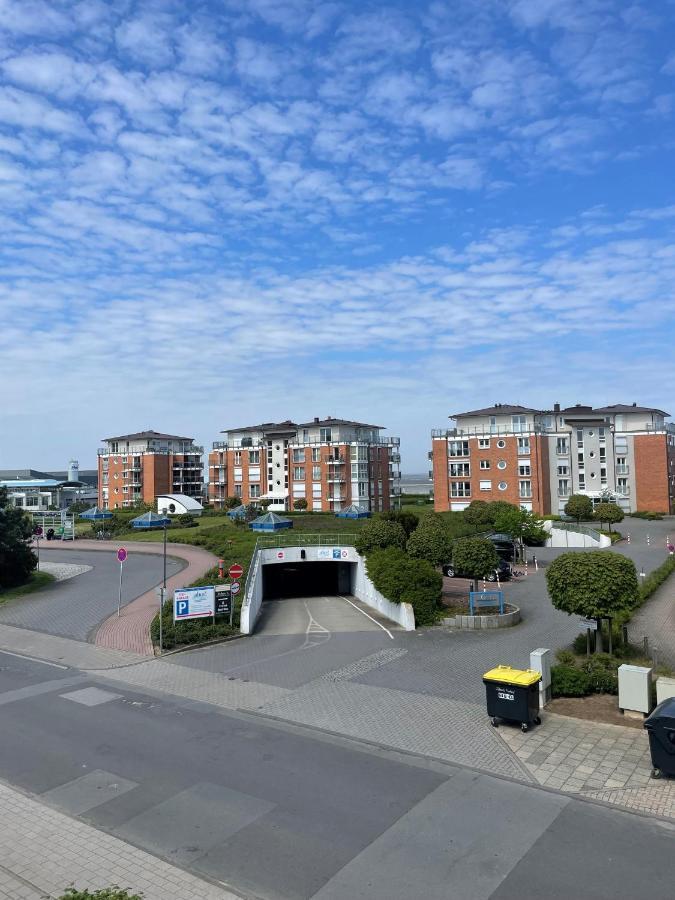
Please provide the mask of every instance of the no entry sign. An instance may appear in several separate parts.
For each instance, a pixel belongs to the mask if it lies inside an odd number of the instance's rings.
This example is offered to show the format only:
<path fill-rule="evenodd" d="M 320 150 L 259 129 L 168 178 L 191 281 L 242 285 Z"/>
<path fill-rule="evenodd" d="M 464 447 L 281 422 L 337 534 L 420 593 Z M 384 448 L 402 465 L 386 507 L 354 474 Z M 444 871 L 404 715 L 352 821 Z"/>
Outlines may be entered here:
<path fill-rule="evenodd" d="M 120 563 L 122 563 L 126 560 L 128 553 L 127 555 L 127 550 L 124 548 L 119 548 L 117 552 L 117 558 Z"/>
<path fill-rule="evenodd" d="M 236 580 L 240 578 L 243 574 L 243 567 L 239 564 L 234 564 L 229 567 L 228 574 L 230 578 Z"/>

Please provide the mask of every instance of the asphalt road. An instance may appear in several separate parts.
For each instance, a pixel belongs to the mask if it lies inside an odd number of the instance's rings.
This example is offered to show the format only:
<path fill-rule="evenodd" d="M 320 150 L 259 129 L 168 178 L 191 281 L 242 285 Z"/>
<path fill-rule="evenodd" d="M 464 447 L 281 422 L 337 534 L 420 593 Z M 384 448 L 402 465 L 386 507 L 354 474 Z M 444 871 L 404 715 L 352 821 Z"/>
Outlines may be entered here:
<path fill-rule="evenodd" d="M 67 580 L 55 583 L 43 590 L 0 604 L 0 623 L 84 641 L 92 640 L 99 625 L 117 610 L 119 587 L 119 564 L 113 552 L 71 550 L 67 555 L 59 551 L 50 551 L 42 547 L 39 558 L 44 561 L 92 566 L 92 570 Z M 161 583 L 163 576 L 163 555 L 133 554 L 133 546 L 124 564 L 122 606 Z M 185 568 L 185 561 L 167 556 L 167 577 Z"/>
<path fill-rule="evenodd" d="M 580 897 L 590 900 L 671 896 L 675 875 L 675 858 L 671 852 L 673 826 L 461 768 L 441 765 L 243 714 L 217 711 L 206 705 L 127 690 L 123 682 L 109 683 L 71 669 L 60 669 L 0 652 L 0 777 L 64 811 L 192 871 L 225 882 L 249 898 L 409 900 L 414 897 L 462 900 L 517 900 Z"/>

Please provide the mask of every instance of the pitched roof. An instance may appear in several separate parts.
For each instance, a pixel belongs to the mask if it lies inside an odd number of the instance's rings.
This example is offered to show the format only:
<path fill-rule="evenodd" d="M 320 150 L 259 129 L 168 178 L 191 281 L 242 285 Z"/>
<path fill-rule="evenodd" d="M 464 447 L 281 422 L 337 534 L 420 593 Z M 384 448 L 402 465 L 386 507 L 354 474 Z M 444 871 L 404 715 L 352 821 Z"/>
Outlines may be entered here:
<path fill-rule="evenodd" d="M 482 409 L 455 414 L 448 416 L 452 419 L 468 417 L 478 417 L 490 415 L 505 415 L 534 413 L 539 415 L 542 411 L 538 409 L 529 408 L 518 405 L 502 404 L 496 404 L 492 406 Z"/>
<path fill-rule="evenodd" d="M 338 426 L 343 425 L 357 427 L 379 429 L 383 429 L 385 426 L 382 426 L 343 419 L 331 417 L 330 416 L 323 419 L 316 418 L 310 422 L 301 423 L 301 427 L 305 428 L 313 426 Z"/>
<path fill-rule="evenodd" d="M 278 431 L 297 430 L 298 425 L 290 420 L 286 420 L 279 423 L 268 422 L 256 425 L 234 428 L 228 428 L 221 431 L 221 433 L 232 433 L 248 431 L 260 431 L 265 432 Z"/>
<path fill-rule="evenodd" d="M 186 441 L 190 442 L 195 439 L 191 437 L 180 436 L 172 434 L 161 433 L 151 430 L 147 430 L 141 432 L 111 437 L 103 439 L 105 442 L 125 440 L 131 441 L 134 440 L 169 440 Z"/>
<path fill-rule="evenodd" d="M 635 404 L 615 404 L 609 406 L 597 408 L 593 411 L 600 413 L 615 414 L 634 413 L 656 413 L 668 418 L 671 414 L 657 408 L 642 407 Z"/>

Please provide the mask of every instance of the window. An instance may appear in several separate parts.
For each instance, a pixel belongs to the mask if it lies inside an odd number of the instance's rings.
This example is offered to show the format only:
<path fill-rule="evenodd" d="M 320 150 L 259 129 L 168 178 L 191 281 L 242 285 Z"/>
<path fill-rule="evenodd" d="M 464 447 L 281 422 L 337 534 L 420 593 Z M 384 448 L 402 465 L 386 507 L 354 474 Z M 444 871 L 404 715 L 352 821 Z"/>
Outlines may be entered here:
<path fill-rule="evenodd" d="M 449 471 L 450 477 L 466 477 L 470 476 L 470 463 L 451 463 L 449 467 Z"/>
<path fill-rule="evenodd" d="M 491 466 L 490 462 L 491 461 L 486 459 L 482 459 L 479 464 L 481 470 L 489 470 Z"/>
<path fill-rule="evenodd" d="M 490 447 L 490 439 L 488 438 L 480 438 L 478 441 L 478 445 L 479 449 L 489 449 Z"/>
<path fill-rule="evenodd" d="M 581 490 L 585 489 L 585 474 L 582 472 L 580 472 L 578 477 L 579 487 Z"/>
<path fill-rule="evenodd" d="M 528 498 L 532 497 L 532 488 L 530 480 L 521 480 L 519 483 L 519 498 Z"/>
<path fill-rule="evenodd" d="M 293 474 L 294 480 L 299 481 L 304 481 L 305 477 L 305 468 L 300 466 L 294 467 Z"/>
<path fill-rule="evenodd" d="M 260 450 L 249 450 L 249 463 L 253 465 L 260 465 Z"/>
<path fill-rule="evenodd" d="M 507 464 L 505 460 L 501 459 L 497 462 L 497 468 L 501 470 L 505 470 L 507 466 Z"/>
<path fill-rule="evenodd" d="M 490 416 L 489 420 L 490 428 L 490 432 L 492 433 L 496 433 L 497 429 L 496 416 Z"/>
<path fill-rule="evenodd" d="M 577 459 L 578 459 L 578 465 L 582 468 L 585 464 L 585 460 L 583 451 L 579 451 Z"/>
<path fill-rule="evenodd" d="M 507 489 L 508 485 L 506 482 L 502 481 L 498 483 L 498 488 L 500 491 L 504 491 Z"/>
<path fill-rule="evenodd" d="M 316 465 L 312 467 L 312 477 L 314 481 L 321 481 L 321 465 Z"/>
<path fill-rule="evenodd" d="M 569 483 L 569 479 L 559 479 L 558 484 L 558 496 L 565 497 L 570 495 Z"/>
<path fill-rule="evenodd" d="M 471 482 L 451 482 L 451 488 L 450 497 L 469 497 L 471 494 Z"/>
<path fill-rule="evenodd" d="M 583 429 L 577 429 L 576 433 L 577 435 L 577 445 L 579 448 L 583 447 Z"/>
<path fill-rule="evenodd" d="M 259 481 L 260 477 L 260 467 L 249 467 L 248 477 L 250 481 Z"/>
<path fill-rule="evenodd" d="M 515 432 L 521 432 L 526 430 L 526 417 L 523 415 L 512 415 L 512 430 Z"/>
<path fill-rule="evenodd" d="M 601 481 L 601 485 L 607 485 L 607 468 L 605 467 L 601 467 L 600 472 Z"/>
<path fill-rule="evenodd" d="M 260 484 L 252 484 L 249 488 L 249 494 L 251 499 L 260 498 Z"/>
<path fill-rule="evenodd" d="M 321 456 L 321 452 L 320 448 L 312 448 L 312 461 L 313 463 L 320 462 Z M 355 450 L 357 448 L 351 448 Z"/>
<path fill-rule="evenodd" d="M 242 461 L 242 454 L 241 450 L 235 450 L 234 453 L 234 465 L 241 465 Z"/>
<path fill-rule="evenodd" d="M 331 442 L 332 440 L 332 428 L 320 428 L 320 440 L 322 443 Z"/>
<path fill-rule="evenodd" d="M 240 468 L 234 468 L 234 481 L 237 482 L 241 482 L 242 480 L 242 468 L 238 467 Z"/>
<path fill-rule="evenodd" d="M 304 447 L 300 449 L 293 449 L 293 463 L 305 463 L 305 452 Z"/>
<path fill-rule="evenodd" d="M 479 485 L 479 489 L 482 491 L 492 491 L 492 480 L 480 480 Z"/>
<path fill-rule="evenodd" d="M 616 474 L 628 474 L 627 458 L 626 456 L 616 456 Z"/>
<path fill-rule="evenodd" d="M 519 437 L 518 440 L 518 455 L 530 455 L 530 441 L 529 437 Z"/>
<path fill-rule="evenodd" d="M 503 439 L 499 439 L 497 442 L 497 447 L 501 449 L 503 449 L 506 445 L 506 441 Z"/>
<path fill-rule="evenodd" d="M 26 499 L 26 506 L 38 506 L 38 497 L 36 496 L 27 496 Z"/>
<path fill-rule="evenodd" d="M 568 437 L 558 437 L 556 443 L 556 451 L 558 455 L 567 455 L 569 452 Z"/>
<path fill-rule="evenodd" d="M 240 484 L 235 484 L 234 487 L 234 496 L 241 498 L 242 496 L 242 485 Z"/>
<path fill-rule="evenodd" d="M 448 445 L 448 455 L 452 457 L 464 457 L 469 456 L 469 441 L 450 441 Z"/>
<path fill-rule="evenodd" d="M 568 465 L 564 464 L 562 465 L 558 465 L 557 470 L 558 477 L 559 476 L 568 476 L 569 474 L 569 470 Z"/>
<path fill-rule="evenodd" d="M 600 447 L 599 450 L 599 458 L 601 463 L 605 462 L 606 460 L 606 447 Z"/>
<path fill-rule="evenodd" d="M 529 463 L 519 463 L 519 476 L 531 476 L 531 467 Z"/>
<path fill-rule="evenodd" d="M 629 491 L 627 478 L 623 477 L 617 479 L 617 493 L 624 495 L 628 495 Z"/>
<path fill-rule="evenodd" d="M 606 439 L 606 431 L 605 427 L 599 427 L 598 430 L 598 438 L 600 442 L 605 441 Z"/>

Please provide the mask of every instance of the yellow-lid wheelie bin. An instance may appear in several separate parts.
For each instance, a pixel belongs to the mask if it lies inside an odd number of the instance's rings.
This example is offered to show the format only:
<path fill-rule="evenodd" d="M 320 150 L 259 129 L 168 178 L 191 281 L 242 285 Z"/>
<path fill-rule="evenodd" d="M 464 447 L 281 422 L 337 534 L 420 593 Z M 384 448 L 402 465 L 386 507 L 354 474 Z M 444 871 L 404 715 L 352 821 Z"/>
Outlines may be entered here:
<path fill-rule="evenodd" d="M 503 665 L 499 665 L 484 674 L 483 679 L 486 690 L 487 711 L 493 726 L 497 728 L 500 719 L 521 723 L 522 731 L 527 731 L 531 723 L 540 724 L 539 707 L 539 683 L 541 679 L 540 673 L 530 669 L 522 670 Z"/>

